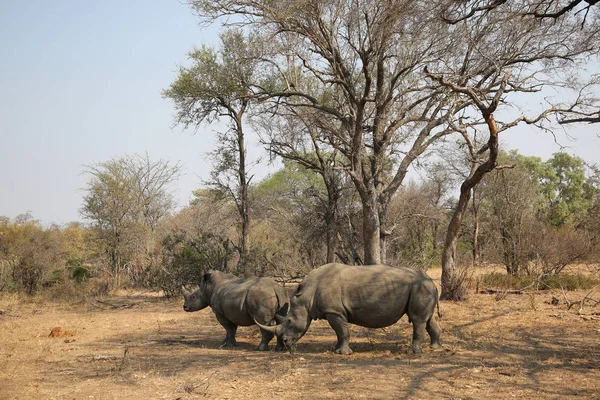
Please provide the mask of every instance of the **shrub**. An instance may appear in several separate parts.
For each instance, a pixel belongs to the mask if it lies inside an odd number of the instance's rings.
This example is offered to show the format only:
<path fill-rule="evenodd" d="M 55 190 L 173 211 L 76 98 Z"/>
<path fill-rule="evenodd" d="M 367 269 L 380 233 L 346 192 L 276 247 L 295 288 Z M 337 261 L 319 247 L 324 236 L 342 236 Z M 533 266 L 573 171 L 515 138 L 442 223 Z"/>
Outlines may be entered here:
<path fill-rule="evenodd" d="M 72 268 L 71 271 L 70 275 L 73 280 L 78 283 L 81 283 L 87 280 L 90 276 L 90 270 L 87 268 L 83 266 L 79 265 Z"/>
<path fill-rule="evenodd" d="M 14 290 L 19 290 L 31 295 L 33 294 L 48 281 L 52 282 L 52 273 L 61 264 L 62 246 L 59 233 L 56 227 L 44 228 L 35 220 L 31 220 L 29 215 L 17 217 L 17 222 L 11 222 L 5 218 L 0 220 L 0 236 L 2 240 L 0 248 L 0 289 L 7 288 Z"/>
<path fill-rule="evenodd" d="M 593 253 L 596 238 L 585 231 L 578 231 L 568 226 L 560 229 L 547 228 L 547 227 L 540 229 L 536 235 L 537 243 L 534 243 L 536 256 L 534 262 L 527 265 L 527 272 L 530 274 L 558 274 L 562 272 L 564 268 L 580 261 Z"/>
<path fill-rule="evenodd" d="M 485 286 L 501 289 L 519 289 L 530 288 L 538 290 L 559 289 L 561 288 L 566 290 L 589 289 L 596 285 L 600 284 L 600 280 L 592 276 L 579 274 L 560 274 L 536 276 L 537 275 L 508 275 L 503 273 L 495 272 L 494 273 L 486 274 L 479 277 L 479 281 Z"/>
<path fill-rule="evenodd" d="M 456 268 L 455 274 L 451 278 L 448 286 L 444 290 L 444 299 L 447 300 L 458 301 L 462 301 L 466 300 L 468 292 L 472 282 L 473 268 L 461 266 Z"/>
<path fill-rule="evenodd" d="M 179 294 L 181 285 L 190 283 L 199 284 L 203 273 L 207 269 L 223 270 L 226 265 L 230 256 L 227 250 L 228 246 L 224 244 L 222 238 L 207 234 L 201 236 L 197 238 L 190 238 L 184 233 L 177 232 L 167 235 L 163 241 L 163 260 L 162 265 L 157 265 L 152 268 L 151 275 L 152 286 L 162 290 L 167 298 Z"/>
<path fill-rule="evenodd" d="M 84 300 L 88 298 L 92 298 L 106 295 L 109 290 L 109 283 L 107 279 L 94 278 L 90 278 L 80 283 L 73 279 L 63 279 L 48 287 L 43 289 L 41 293 L 46 299 L 54 301 L 62 301 L 67 300 L 71 301 L 81 299 L 79 300 Z"/>
<path fill-rule="evenodd" d="M 35 293 L 42 284 L 44 277 L 45 268 L 44 264 L 38 261 L 33 253 L 28 253 L 21 256 L 18 262 L 13 266 L 12 273 L 12 279 L 18 289 L 25 291 L 27 294 L 31 295 Z"/>

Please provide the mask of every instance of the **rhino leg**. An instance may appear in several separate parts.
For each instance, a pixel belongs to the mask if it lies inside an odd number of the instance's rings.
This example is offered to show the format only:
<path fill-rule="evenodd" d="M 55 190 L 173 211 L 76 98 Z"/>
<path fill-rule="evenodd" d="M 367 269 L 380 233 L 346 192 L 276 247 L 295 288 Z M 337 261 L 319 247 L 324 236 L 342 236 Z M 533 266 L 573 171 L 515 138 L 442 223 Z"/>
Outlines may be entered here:
<path fill-rule="evenodd" d="M 282 338 L 278 336 L 277 339 L 277 344 L 275 348 L 276 351 L 284 351 L 286 347 L 284 343 Z"/>
<path fill-rule="evenodd" d="M 235 338 L 237 329 L 237 325 L 228 320 L 223 316 L 219 314 L 215 314 L 218 321 L 224 328 L 226 331 L 226 335 L 223 341 L 222 345 L 229 346 L 238 346 Z"/>
<path fill-rule="evenodd" d="M 349 341 L 350 335 L 348 327 L 348 322 L 343 316 L 335 314 L 327 314 L 327 319 L 330 325 L 333 329 L 337 336 L 337 343 L 335 347 L 335 352 L 339 354 L 347 355 L 352 354 L 352 350 L 349 346 Z"/>
<path fill-rule="evenodd" d="M 270 350 L 268 345 L 272 338 L 273 338 L 274 334 L 266 331 L 261 328 L 260 329 L 260 330 L 262 338 L 260 343 L 256 350 L 261 351 L 266 351 Z"/>
<path fill-rule="evenodd" d="M 430 347 L 434 349 L 438 349 L 442 347 L 440 340 L 441 329 L 434 315 L 427 321 L 426 329 L 430 336 L 431 342 Z"/>
<path fill-rule="evenodd" d="M 408 353 L 415 354 L 422 353 L 421 343 L 422 343 L 425 337 L 425 332 L 427 323 L 418 321 L 412 320 L 413 326 L 413 340 L 411 345 L 408 350 Z"/>

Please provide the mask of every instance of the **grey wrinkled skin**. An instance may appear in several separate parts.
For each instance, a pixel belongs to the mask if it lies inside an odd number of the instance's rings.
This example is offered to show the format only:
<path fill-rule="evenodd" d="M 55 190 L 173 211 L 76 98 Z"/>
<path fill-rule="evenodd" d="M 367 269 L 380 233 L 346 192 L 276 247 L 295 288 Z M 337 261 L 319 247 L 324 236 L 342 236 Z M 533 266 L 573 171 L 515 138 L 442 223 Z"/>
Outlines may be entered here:
<path fill-rule="evenodd" d="M 440 337 L 441 330 L 434 313 L 438 300 L 438 293 L 436 285 L 424 272 L 408 268 L 397 268 L 384 265 L 353 266 L 335 263 L 322 266 L 310 272 L 290 296 L 290 311 L 280 325 L 265 328 L 276 334 L 288 348 L 292 346 L 307 332 L 312 320 L 327 319 L 337 336 L 336 353 L 343 354 L 350 354 L 348 323 L 370 328 L 380 328 L 393 325 L 406 313 L 413 325 L 413 342 L 409 349 L 409 353 L 422 353 L 421 344 L 425 338 L 425 330 L 430 335 L 432 348 L 441 348 Z"/>
<path fill-rule="evenodd" d="M 246 277 L 240 278 L 217 271 L 210 271 L 205 273 L 199 289 L 193 293 L 183 288 L 184 302 L 183 308 L 187 312 L 198 311 L 210 306 L 218 321 L 226 329 L 226 335 L 223 344 L 229 346 L 237 345 L 235 337 L 238 326 L 249 326 L 254 325 L 256 321 L 266 326 L 275 325 L 275 315 L 285 304 L 287 309 L 287 297 L 284 289 L 271 278 Z M 268 344 L 275 334 L 260 328 L 262 338 L 257 350 L 264 351 L 269 350 Z M 278 338 L 276 349 L 281 351 L 284 347 L 282 340 Z"/>

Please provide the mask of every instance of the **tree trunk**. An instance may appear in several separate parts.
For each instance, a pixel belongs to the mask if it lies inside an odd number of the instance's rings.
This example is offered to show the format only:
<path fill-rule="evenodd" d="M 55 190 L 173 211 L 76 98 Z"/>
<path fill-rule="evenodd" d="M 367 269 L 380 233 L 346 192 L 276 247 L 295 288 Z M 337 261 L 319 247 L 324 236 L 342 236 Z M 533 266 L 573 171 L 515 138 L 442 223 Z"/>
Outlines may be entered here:
<path fill-rule="evenodd" d="M 519 270 L 518 250 L 517 250 L 515 242 L 510 233 L 513 229 L 507 228 L 506 223 L 501 226 L 501 235 L 503 250 L 503 257 L 507 272 L 508 275 L 512 275 L 514 276 L 518 274 Z"/>
<path fill-rule="evenodd" d="M 387 262 L 387 237 L 390 235 L 382 230 L 381 229 L 380 238 L 380 263 L 382 264 L 386 264 Z"/>
<path fill-rule="evenodd" d="M 458 203 L 448 227 L 442 254 L 442 271 L 441 282 L 442 292 L 440 297 L 443 299 L 454 299 L 455 286 L 457 285 L 456 268 L 456 247 L 464 213 L 467 208 L 471 194 L 471 190 L 466 181 L 461 186 L 461 190 Z"/>
<path fill-rule="evenodd" d="M 335 257 L 337 249 L 337 234 L 336 223 L 335 200 L 330 194 L 328 197 L 328 208 L 325 215 L 326 231 L 326 247 L 327 245 L 326 263 L 331 263 L 335 262 Z M 334 202 L 332 205 L 332 201 Z"/>
<path fill-rule="evenodd" d="M 379 214 L 376 206 L 376 202 L 373 198 L 369 200 L 371 201 L 363 202 L 363 230 L 364 252 L 364 265 L 371 265 L 381 263 L 380 228 Z"/>
<path fill-rule="evenodd" d="M 479 262 L 479 246 L 478 242 L 479 228 L 479 209 L 477 205 L 476 198 L 476 193 L 475 188 L 473 188 L 472 199 L 472 205 L 474 217 L 473 242 L 472 243 L 473 265 L 477 265 Z"/>
<path fill-rule="evenodd" d="M 387 264 L 387 239 L 392 233 L 394 229 L 385 229 L 383 225 L 387 219 L 387 206 L 383 207 L 380 207 L 379 211 L 380 233 L 380 264 Z"/>
<path fill-rule="evenodd" d="M 120 273 L 120 241 L 121 243 L 120 236 L 120 232 L 117 228 L 113 228 L 113 236 L 112 245 L 110 251 L 110 260 L 111 272 L 117 275 Z"/>
<path fill-rule="evenodd" d="M 470 198 L 472 189 L 480 182 L 484 175 L 491 171 L 495 168 L 498 154 L 498 133 L 495 121 L 491 113 L 484 112 L 484 117 L 488 126 L 490 133 L 486 148 L 479 151 L 479 155 L 484 150 L 489 150 L 489 154 L 488 158 L 484 163 L 480 164 L 475 163 L 468 178 L 461 185 L 459 201 L 453 215 L 449 225 L 444 243 L 444 247 L 442 255 L 442 266 L 441 293 L 440 298 L 446 300 L 458 300 L 460 297 L 460 286 L 463 283 L 458 281 L 456 271 L 456 246 L 464 213 L 467 208 Z"/>
<path fill-rule="evenodd" d="M 246 169 L 246 152 L 244 140 L 244 135 L 242 122 L 242 118 L 245 108 L 245 104 L 238 114 L 236 119 L 238 153 L 239 159 L 238 172 L 240 197 L 238 202 L 238 206 L 241 222 L 240 251 L 240 273 L 247 276 L 250 272 L 247 267 L 249 243 L 249 227 L 248 196 L 248 181 Z"/>
<path fill-rule="evenodd" d="M 327 244 L 327 248 L 326 263 L 331 263 L 335 262 L 335 257 L 337 250 L 337 233 L 334 227 L 328 224 L 326 235 Z"/>
<path fill-rule="evenodd" d="M 326 263 L 334 263 L 338 245 L 338 212 L 337 214 L 339 198 L 341 197 L 339 185 L 331 168 L 328 168 L 326 163 L 322 163 L 323 168 L 321 172 L 327 191 L 327 209 L 325 214 L 326 232 L 326 244 L 327 248 Z"/>

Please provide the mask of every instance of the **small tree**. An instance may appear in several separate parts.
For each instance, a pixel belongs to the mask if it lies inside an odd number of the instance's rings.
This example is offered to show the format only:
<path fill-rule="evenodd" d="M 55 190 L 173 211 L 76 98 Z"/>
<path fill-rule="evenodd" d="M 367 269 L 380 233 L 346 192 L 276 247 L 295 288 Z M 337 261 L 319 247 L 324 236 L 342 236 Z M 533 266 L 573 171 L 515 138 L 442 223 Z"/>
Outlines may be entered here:
<path fill-rule="evenodd" d="M 594 189 L 587 180 L 585 166 L 582 159 L 564 152 L 554 153 L 551 158 L 532 171 L 534 177 L 539 179 L 541 192 L 544 200 L 545 219 L 556 228 L 566 225 L 577 226 L 586 218 L 588 210 L 593 206 Z"/>
<path fill-rule="evenodd" d="M 191 52 L 189 56 L 192 61 L 192 67 L 181 67 L 178 77 L 162 95 L 174 101 L 177 111 L 176 122 L 186 127 L 209 123 L 224 118 L 228 124 L 228 130 L 218 134 L 218 146 L 212 154 L 215 164 L 208 184 L 233 200 L 237 207 L 241 223 L 239 246 L 240 258 L 240 269 L 244 272 L 249 246 L 249 205 L 248 190 L 252 177 L 248 173 L 248 167 L 244 118 L 252 103 L 253 95 L 248 87 L 254 79 L 256 61 L 251 58 L 251 45 L 253 38 L 246 39 L 241 31 L 230 30 L 221 34 L 221 48 L 217 50 L 204 46 Z"/>
<path fill-rule="evenodd" d="M 488 194 L 491 216 L 491 229 L 499 235 L 501 252 L 501 261 L 505 266 L 508 274 L 515 275 L 522 270 L 526 270 L 531 257 L 533 247 L 532 234 L 539 232 L 540 224 L 536 219 L 536 210 L 539 204 L 538 186 L 536 181 L 529 176 L 519 161 L 525 158 L 512 154 L 503 159 L 508 163 L 515 165 L 515 168 L 498 170 L 491 173 L 486 179 L 483 186 Z"/>
<path fill-rule="evenodd" d="M 487 176 L 482 185 L 488 196 L 487 202 L 491 216 L 489 229 L 497 235 L 501 250 L 500 261 L 504 263 L 508 274 L 556 274 L 563 270 L 567 265 L 584 259 L 592 250 L 596 236 L 577 221 L 589 221 L 593 219 L 594 183 L 586 179 L 582 170 L 564 167 L 568 165 L 573 166 L 580 164 L 573 162 L 576 157 L 558 153 L 546 162 L 537 157 L 528 157 L 512 152 L 501 155 L 502 161 L 511 164 L 516 168 L 496 171 Z M 566 174 L 572 179 L 557 178 Z"/>
<path fill-rule="evenodd" d="M 81 214 L 92 222 L 107 252 L 110 272 L 118 277 L 125 267 L 128 267 L 127 275 L 135 281 L 142 279 L 144 264 L 155 239 L 153 233 L 159 221 L 170 212 L 174 204 L 172 196 L 168 187 L 178 178 L 180 169 L 178 165 L 173 166 L 164 161 L 153 162 L 146 156 L 126 156 L 87 166 L 86 171 L 90 176 Z"/>

